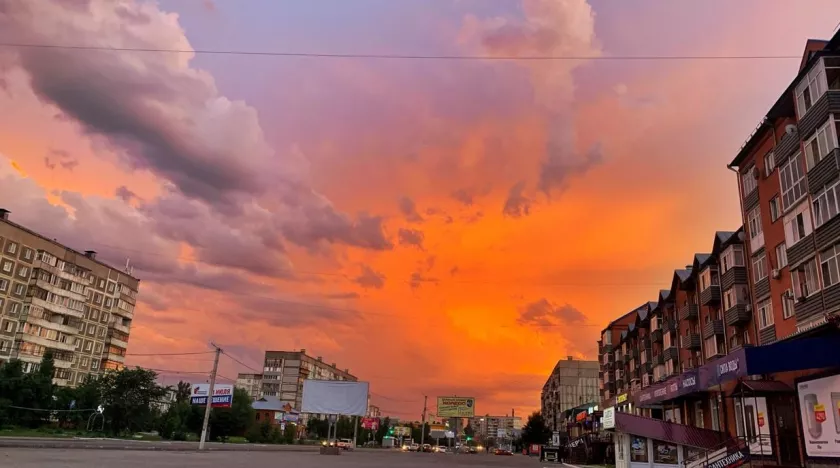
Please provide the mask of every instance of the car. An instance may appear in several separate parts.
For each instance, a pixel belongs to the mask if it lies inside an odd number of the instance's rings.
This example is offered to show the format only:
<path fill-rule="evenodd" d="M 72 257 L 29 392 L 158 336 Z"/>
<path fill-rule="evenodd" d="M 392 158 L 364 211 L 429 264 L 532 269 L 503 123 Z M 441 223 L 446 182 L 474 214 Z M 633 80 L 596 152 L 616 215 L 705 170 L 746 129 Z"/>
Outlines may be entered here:
<path fill-rule="evenodd" d="M 513 455 L 511 451 L 504 449 L 499 448 L 494 451 L 495 455 L 510 456 L 512 456 Z"/>
<path fill-rule="evenodd" d="M 423 444 L 422 447 L 421 451 L 427 453 L 432 453 L 433 451 L 432 446 L 429 444 Z"/>
<path fill-rule="evenodd" d="M 476 447 L 469 447 L 467 453 L 472 454 L 476 454 L 477 452 L 477 451 Z"/>
<path fill-rule="evenodd" d="M 353 450 L 353 440 L 351 439 L 341 439 L 336 442 L 337 447 L 338 446 L 341 450 Z"/>
<path fill-rule="evenodd" d="M 447 447 L 445 446 L 437 446 L 436 448 L 436 452 L 439 453 L 447 453 Z"/>

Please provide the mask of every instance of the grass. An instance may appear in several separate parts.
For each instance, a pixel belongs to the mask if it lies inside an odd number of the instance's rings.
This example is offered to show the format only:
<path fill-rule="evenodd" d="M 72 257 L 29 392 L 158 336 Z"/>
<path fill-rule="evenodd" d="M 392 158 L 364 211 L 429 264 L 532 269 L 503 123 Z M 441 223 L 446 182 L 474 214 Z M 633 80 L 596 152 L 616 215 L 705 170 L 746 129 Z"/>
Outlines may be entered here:
<path fill-rule="evenodd" d="M 0 430 L 0 437 L 31 437 L 54 438 L 69 438 L 86 434 L 83 432 L 67 432 L 59 429 L 49 428 L 40 428 L 36 429 L 24 428 L 9 428 Z"/>

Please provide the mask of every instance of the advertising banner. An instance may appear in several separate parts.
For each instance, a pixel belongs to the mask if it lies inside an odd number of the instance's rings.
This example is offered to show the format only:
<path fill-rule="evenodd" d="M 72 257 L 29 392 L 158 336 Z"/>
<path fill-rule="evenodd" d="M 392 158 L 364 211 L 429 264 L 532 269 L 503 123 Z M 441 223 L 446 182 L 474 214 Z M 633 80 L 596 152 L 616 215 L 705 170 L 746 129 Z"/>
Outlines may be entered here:
<path fill-rule="evenodd" d="M 394 436 L 411 437 L 411 428 L 407 426 L 398 426 L 394 428 Z"/>
<path fill-rule="evenodd" d="M 366 417 L 361 419 L 361 427 L 364 429 L 374 430 L 378 430 L 379 426 L 379 419 L 377 418 Z"/>
<path fill-rule="evenodd" d="M 336 381 L 305 379 L 303 383 L 303 391 L 301 409 L 302 413 L 354 416 L 366 416 L 369 390 L 369 382 Z"/>
<path fill-rule="evenodd" d="M 437 416 L 441 418 L 452 417 L 475 417 L 475 399 L 471 397 L 437 397 Z"/>
<path fill-rule="evenodd" d="M 216 384 L 214 387 L 214 393 L 211 404 L 212 407 L 229 407 L 232 405 L 233 393 L 233 385 L 227 384 Z M 192 405 L 206 405 L 210 384 L 208 383 L 200 383 L 192 385 L 191 402 Z"/>
<path fill-rule="evenodd" d="M 742 466 L 750 460 L 750 451 L 749 447 L 745 447 L 738 451 L 731 453 L 720 459 L 711 463 L 704 465 L 704 468 L 736 468 Z"/>
<path fill-rule="evenodd" d="M 604 410 L 601 421 L 601 425 L 603 429 L 615 429 L 615 407 L 609 407 Z"/>
<path fill-rule="evenodd" d="M 797 388 L 797 396 L 799 401 L 806 452 L 808 456 L 817 457 L 840 457 L 840 374 L 798 383 Z"/>

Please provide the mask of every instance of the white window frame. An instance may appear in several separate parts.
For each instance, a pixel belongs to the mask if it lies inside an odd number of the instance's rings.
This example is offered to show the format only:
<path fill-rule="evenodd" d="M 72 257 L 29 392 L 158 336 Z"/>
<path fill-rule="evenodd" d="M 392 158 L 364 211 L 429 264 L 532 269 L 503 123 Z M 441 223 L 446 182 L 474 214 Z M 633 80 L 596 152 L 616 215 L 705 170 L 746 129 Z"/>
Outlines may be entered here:
<path fill-rule="evenodd" d="M 775 155 L 773 151 L 766 153 L 764 160 L 764 171 L 765 177 L 769 177 L 776 168 L 775 159 Z"/>
<path fill-rule="evenodd" d="M 760 204 L 748 212 L 747 216 L 751 251 L 754 252 L 764 245 L 764 236 L 760 210 Z"/>
<path fill-rule="evenodd" d="M 795 298 L 803 297 L 807 298 L 816 294 L 821 290 L 821 286 L 819 274 L 819 268 L 817 264 L 816 258 L 811 258 L 798 267 L 791 275 Z M 804 285 L 805 291 L 802 290 Z"/>
<path fill-rule="evenodd" d="M 756 169 L 754 165 L 741 174 L 743 196 L 745 197 L 749 195 L 758 188 L 758 182 L 756 178 L 753 174 L 753 170 Z"/>
<path fill-rule="evenodd" d="M 700 280 L 701 291 L 704 291 L 710 288 L 710 287 L 719 285 L 719 279 L 716 266 L 710 266 L 702 270 L 700 276 L 699 280 Z"/>
<path fill-rule="evenodd" d="M 768 267 L 766 259 L 766 252 L 764 252 L 758 256 L 757 256 L 752 259 L 753 279 L 755 284 L 768 277 Z"/>
<path fill-rule="evenodd" d="M 769 298 L 765 300 L 760 302 L 757 306 L 757 313 L 759 329 L 762 330 L 774 325 L 774 317 L 773 313 L 772 302 Z"/>
<path fill-rule="evenodd" d="M 7 273 L 9 273 L 13 270 L 13 266 L 14 266 L 13 262 L 4 262 L 2 266 L 2 270 Z"/>
<path fill-rule="evenodd" d="M 782 215 L 780 197 L 776 194 L 769 202 L 769 207 L 771 223 L 777 221 Z"/>
<path fill-rule="evenodd" d="M 785 241 L 787 249 L 789 249 L 803 239 L 809 236 L 813 231 L 813 225 L 812 221 L 811 208 L 808 203 L 801 203 L 784 216 Z"/>
<path fill-rule="evenodd" d="M 9 281 L 4 279 L 0 279 L 0 292 L 6 292 L 8 289 L 10 283 Z"/>
<path fill-rule="evenodd" d="M 820 271 L 822 278 L 822 283 L 824 288 L 828 288 L 839 283 L 840 283 L 840 245 L 835 245 L 820 252 Z"/>
<path fill-rule="evenodd" d="M 785 211 L 794 206 L 807 195 L 805 179 L 805 174 L 801 162 L 802 154 L 800 150 L 794 155 L 780 168 L 779 173 L 782 198 L 782 209 Z"/>
<path fill-rule="evenodd" d="M 739 244 L 733 244 L 724 250 L 720 258 L 722 274 L 737 266 L 741 267 L 745 266 L 744 259 L 744 253 L 743 246 Z"/>
<path fill-rule="evenodd" d="M 824 60 L 822 57 L 802 79 L 795 88 L 795 95 L 798 118 L 801 119 L 813 106 L 828 89 L 828 84 L 825 72 Z M 808 90 L 810 104 L 805 103 L 805 91 Z"/>
<path fill-rule="evenodd" d="M 17 250 L 17 244 L 13 242 L 10 242 L 7 247 L 7 253 L 12 255 L 16 254 Z"/>
<path fill-rule="evenodd" d="M 21 278 L 28 278 L 29 271 L 28 267 L 22 266 L 18 271 L 17 276 Z"/>
<path fill-rule="evenodd" d="M 787 247 L 784 241 L 776 246 L 775 250 L 776 256 L 776 267 L 779 271 L 784 268 L 788 265 L 787 254 Z"/>
<path fill-rule="evenodd" d="M 838 146 L 834 118 L 831 114 L 827 121 L 817 129 L 813 135 L 805 142 L 805 149 L 807 169 L 809 171 L 826 157 Z M 816 143 L 816 147 L 817 155 L 813 152 L 814 143 Z"/>
<path fill-rule="evenodd" d="M 840 197 L 840 181 L 825 187 L 812 197 L 814 227 L 818 228 L 836 216 L 840 210 L 840 200 L 837 199 Z"/>
<path fill-rule="evenodd" d="M 26 287 L 22 284 L 16 283 L 15 286 L 14 294 L 17 295 L 21 295 L 19 296 L 25 295 L 26 291 Z"/>
<path fill-rule="evenodd" d="M 781 300 L 783 312 L 783 319 L 789 319 L 795 315 L 793 293 L 794 295 L 792 288 L 787 290 L 781 295 Z"/>

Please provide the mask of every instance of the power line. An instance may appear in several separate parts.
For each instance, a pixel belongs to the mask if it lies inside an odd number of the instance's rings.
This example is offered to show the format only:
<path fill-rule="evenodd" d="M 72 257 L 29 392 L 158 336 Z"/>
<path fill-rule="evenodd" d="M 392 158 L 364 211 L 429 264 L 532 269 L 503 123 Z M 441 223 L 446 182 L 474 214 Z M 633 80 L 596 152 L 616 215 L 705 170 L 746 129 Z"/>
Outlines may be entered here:
<path fill-rule="evenodd" d="M 238 359 L 232 356 L 227 352 L 222 350 L 222 354 L 226 356 L 241 365 L 257 373 L 262 373 L 263 371 L 264 370 L 259 370 L 252 367 L 244 363 Z"/>
<path fill-rule="evenodd" d="M 419 400 L 409 400 L 397 399 L 385 396 L 371 391 L 370 394 L 378 397 L 387 400 L 399 403 L 419 403 Z"/>
<path fill-rule="evenodd" d="M 53 409 L 33 408 L 23 407 L 10 405 L 5 408 L 10 408 L 22 410 L 27 410 L 39 412 L 91 412 L 98 411 L 95 409 Z"/>
<path fill-rule="evenodd" d="M 52 44 L 18 43 L 0 43 L 0 47 L 38 49 L 50 49 L 88 51 L 123 52 L 163 53 L 182 54 L 288 57 L 331 59 L 349 58 L 358 59 L 399 60 L 493 61 L 658 61 L 681 60 L 776 60 L 801 59 L 801 56 L 787 55 L 653 55 L 619 56 L 572 55 L 562 56 L 553 55 L 539 56 L 498 56 L 476 55 L 400 54 L 344 53 L 291 52 L 201 49 L 182 49 L 127 47 L 116 47 Z"/>
<path fill-rule="evenodd" d="M 213 351 L 207 351 L 203 352 L 197 352 L 175 353 L 126 353 L 125 356 L 179 356 L 196 355 L 209 354 L 213 354 Z"/>

